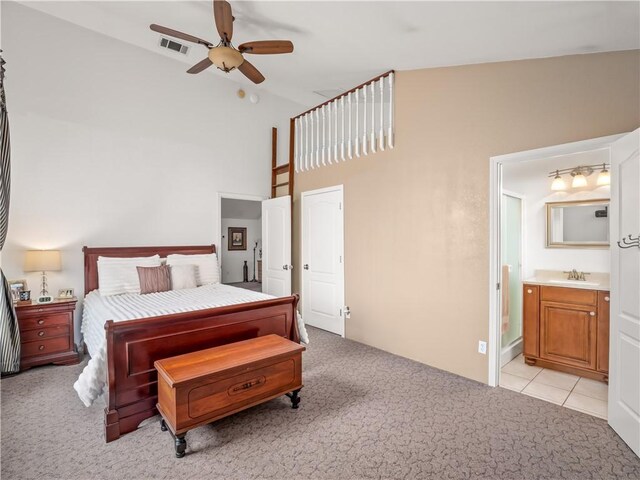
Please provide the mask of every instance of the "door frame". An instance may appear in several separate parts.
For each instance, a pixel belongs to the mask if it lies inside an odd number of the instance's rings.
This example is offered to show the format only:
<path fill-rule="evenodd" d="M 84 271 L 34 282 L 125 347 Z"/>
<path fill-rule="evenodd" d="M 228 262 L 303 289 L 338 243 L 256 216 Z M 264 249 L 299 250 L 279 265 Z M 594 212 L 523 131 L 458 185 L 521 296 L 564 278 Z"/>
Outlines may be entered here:
<path fill-rule="evenodd" d="M 343 227 L 342 242 L 342 261 L 340 271 L 338 275 L 340 280 L 341 286 L 339 293 L 340 297 L 340 305 L 342 309 L 342 314 L 341 337 L 345 338 L 346 325 L 345 276 L 344 274 L 346 261 L 344 244 L 345 242 L 344 215 L 345 208 L 344 195 L 344 186 L 341 184 L 339 185 L 301 192 L 300 221 L 300 256 L 301 264 L 304 264 L 304 237 L 303 233 L 304 217 L 304 207 L 305 197 L 318 194 L 326 193 L 334 191 L 339 191 L 341 196 L 341 211 Z M 305 293 L 304 282 L 303 278 L 304 270 L 301 266 L 300 271 L 300 280 L 301 300 L 304 305 Z"/>
<path fill-rule="evenodd" d="M 224 198 L 229 199 L 237 199 L 242 200 L 257 201 L 261 202 L 269 198 L 264 196 L 246 194 L 223 192 L 218 192 L 217 211 L 218 216 L 217 229 L 217 251 L 219 274 L 220 281 L 222 282 L 222 264 L 223 260 L 222 255 L 223 250 L 222 239 L 223 234 L 222 229 L 222 201 Z"/>
<path fill-rule="evenodd" d="M 524 279 L 523 273 L 525 269 L 526 263 L 525 257 L 526 245 L 526 197 L 525 195 L 509 190 L 503 188 L 500 194 L 519 199 L 521 203 L 520 214 L 520 229 L 521 233 L 520 246 L 520 282 Z M 519 339 L 513 342 L 506 348 L 519 350 L 513 358 L 522 352 L 522 334 Z M 501 366 L 504 362 L 503 361 L 504 352 L 503 351 L 501 339 L 500 340 L 500 348 Z M 502 225 L 503 219 L 501 216 L 500 221 Z M 502 292 L 500 290 L 500 298 Z M 501 298 L 498 299 L 501 303 Z M 499 213 L 502 215 L 502 211 Z"/>
<path fill-rule="evenodd" d="M 610 149 L 611 144 L 628 133 L 624 133 L 530 150 L 490 157 L 490 177 L 489 200 L 490 225 L 489 232 L 489 309 L 488 354 L 488 385 L 493 387 L 498 386 L 500 375 L 501 332 L 500 323 L 500 292 L 498 285 L 500 280 L 501 248 L 500 242 L 501 218 L 502 170 L 503 164 L 511 164 L 583 152 L 600 149 Z"/>

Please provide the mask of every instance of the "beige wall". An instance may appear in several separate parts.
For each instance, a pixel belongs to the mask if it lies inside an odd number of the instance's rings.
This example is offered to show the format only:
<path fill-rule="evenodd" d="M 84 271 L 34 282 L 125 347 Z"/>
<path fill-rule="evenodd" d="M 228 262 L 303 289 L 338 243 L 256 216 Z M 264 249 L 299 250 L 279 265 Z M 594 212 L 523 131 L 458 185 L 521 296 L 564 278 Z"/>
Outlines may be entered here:
<path fill-rule="evenodd" d="M 345 207 L 345 236 L 346 302 L 353 312 L 346 324 L 346 337 L 483 382 L 488 378 L 487 357 L 477 353 L 478 340 L 488 340 L 489 280 L 489 157 L 629 131 L 640 126 L 640 51 L 634 51 L 399 72 L 396 78 L 396 149 L 299 174 L 295 178 L 294 213 L 294 264 L 299 265 L 300 225 L 300 192 L 344 183 Z M 293 286 L 299 292 L 299 268 Z"/>

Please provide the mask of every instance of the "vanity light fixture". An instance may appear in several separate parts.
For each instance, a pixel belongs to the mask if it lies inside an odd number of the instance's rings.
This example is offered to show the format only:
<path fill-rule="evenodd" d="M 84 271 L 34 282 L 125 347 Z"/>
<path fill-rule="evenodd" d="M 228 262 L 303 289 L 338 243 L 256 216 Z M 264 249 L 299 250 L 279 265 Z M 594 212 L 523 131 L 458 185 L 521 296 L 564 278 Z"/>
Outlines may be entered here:
<path fill-rule="evenodd" d="M 604 164 L 586 165 L 581 165 L 570 168 L 559 169 L 549 172 L 548 177 L 553 179 L 551 185 L 551 191 L 562 191 L 567 189 L 567 185 L 562 175 L 569 175 L 572 177 L 571 188 L 580 188 L 588 186 L 587 177 L 594 173 L 594 168 L 598 168 L 602 169 L 598 175 L 597 186 L 609 185 L 610 181 L 609 164 L 603 163 Z"/>
<path fill-rule="evenodd" d="M 566 190 L 566 184 L 564 180 L 560 175 L 558 170 L 556 170 L 556 174 L 553 181 L 551 185 L 551 190 L 556 191 L 562 191 Z"/>
<path fill-rule="evenodd" d="M 571 184 L 572 188 L 577 188 L 586 187 L 588 183 L 585 175 L 582 171 L 581 169 L 577 169 L 577 171 L 571 173 L 573 179 Z"/>
<path fill-rule="evenodd" d="M 601 172 L 599 173 L 597 181 L 597 185 L 599 186 L 603 186 L 610 185 L 610 173 L 608 169 L 607 171 L 606 164 L 603 164 L 603 167 Z"/>

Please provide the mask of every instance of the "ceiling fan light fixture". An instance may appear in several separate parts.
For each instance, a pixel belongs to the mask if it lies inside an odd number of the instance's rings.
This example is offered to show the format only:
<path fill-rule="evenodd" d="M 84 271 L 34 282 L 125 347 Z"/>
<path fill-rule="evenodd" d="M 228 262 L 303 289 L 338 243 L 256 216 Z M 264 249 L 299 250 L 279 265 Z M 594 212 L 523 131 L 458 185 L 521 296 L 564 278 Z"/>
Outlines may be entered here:
<path fill-rule="evenodd" d="M 219 69 L 228 72 L 239 67 L 244 61 L 242 54 L 237 50 L 231 47 L 220 45 L 221 46 L 214 47 L 209 50 L 208 57 L 211 62 Z"/>

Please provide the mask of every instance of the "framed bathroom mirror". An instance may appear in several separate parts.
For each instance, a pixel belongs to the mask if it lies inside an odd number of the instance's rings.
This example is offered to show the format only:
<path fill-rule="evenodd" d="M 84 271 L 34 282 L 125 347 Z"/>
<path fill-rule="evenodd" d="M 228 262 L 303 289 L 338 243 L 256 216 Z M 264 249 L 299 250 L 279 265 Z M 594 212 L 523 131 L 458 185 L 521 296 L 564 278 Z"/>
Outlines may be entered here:
<path fill-rule="evenodd" d="M 546 248 L 609 248 L 609 199 L 598 199 L 596 200 L 589 200 L 546 203 L 546 218 L 547 222 L 546 241 Z"/>

